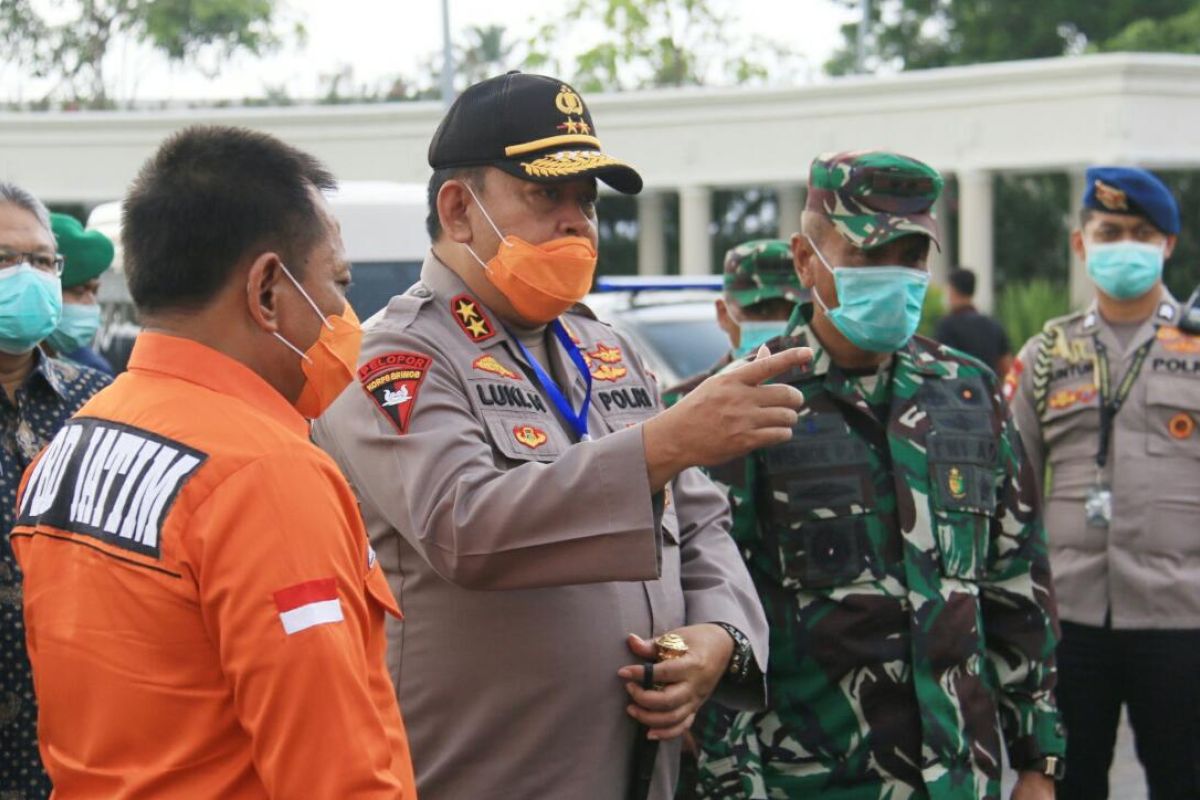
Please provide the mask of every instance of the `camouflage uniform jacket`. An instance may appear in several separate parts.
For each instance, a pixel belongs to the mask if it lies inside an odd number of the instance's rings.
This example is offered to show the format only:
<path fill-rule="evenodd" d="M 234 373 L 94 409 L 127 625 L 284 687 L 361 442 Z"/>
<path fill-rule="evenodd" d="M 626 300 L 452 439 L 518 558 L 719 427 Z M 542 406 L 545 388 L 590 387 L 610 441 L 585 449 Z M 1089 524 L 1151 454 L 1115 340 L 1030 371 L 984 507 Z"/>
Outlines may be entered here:
<path fill-rule="evenodd" d="M 898 353 L 873 390 L 834 366 L 804 324 L 811 307 L 801 307 L 787 335 L 771 343 L 773 350 L 805 344 L 815 347 L 811 365 L 786 377 L 807 399 L 792 441 L 758 451 L 744 460 L 741 478 L 755 500 L 736 507 L 733 533 L 750 568 L 771 624 L 768 712 L 726 715 L 727 730 L 702 730 L 701 794 L 706 797 L 971 800 L 1000 797 L 1001 737 L 1015 766 L 1065 751 L 1062 727 L 1052 696 L 1057 622 L 1037 489 L 993 373 L 971 357 L 919 337 Z"/>
<path fill-rule="evenodd" d="M 733 351 L 729 351 L 710 367 L 706 370 L 689 377 L 674 385 L 663 390 L 662 395 L 663 402 L 666 407 L 671 407 L 684 396 L 700 386 L 704 381 L 722 371 L 733 362 Z"/>

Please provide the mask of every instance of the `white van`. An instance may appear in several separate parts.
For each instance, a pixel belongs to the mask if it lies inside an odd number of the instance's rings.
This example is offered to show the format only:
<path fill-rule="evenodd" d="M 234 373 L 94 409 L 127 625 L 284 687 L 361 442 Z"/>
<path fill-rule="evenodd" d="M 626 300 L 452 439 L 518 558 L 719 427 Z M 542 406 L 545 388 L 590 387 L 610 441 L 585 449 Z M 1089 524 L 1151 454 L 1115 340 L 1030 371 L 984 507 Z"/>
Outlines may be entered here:
<path fill-rule="evenodd" d="M 384 307 L 392 296 L 403 292 L 418 279 L 421 265 L 430 246 L 425 227 L 427 208 L 426 185 L 375 181 L 348 181 L 340 184 L 338 190 L 327 194 L 332 211 L 340 223 L 347 256 L 353 266 L 353 282 L 347 297 L 360 319 L 365 320 Z M 123 368 L 138 329 L 124 277 L 120 244 L 121 202 L 99 204 L 89 215 L 87 227 L 101 231 L 112 239 L 116 248 L 114 266 L 102 277 L 100 297 L 104 320 L 95 346 L 119 369 Z"/>

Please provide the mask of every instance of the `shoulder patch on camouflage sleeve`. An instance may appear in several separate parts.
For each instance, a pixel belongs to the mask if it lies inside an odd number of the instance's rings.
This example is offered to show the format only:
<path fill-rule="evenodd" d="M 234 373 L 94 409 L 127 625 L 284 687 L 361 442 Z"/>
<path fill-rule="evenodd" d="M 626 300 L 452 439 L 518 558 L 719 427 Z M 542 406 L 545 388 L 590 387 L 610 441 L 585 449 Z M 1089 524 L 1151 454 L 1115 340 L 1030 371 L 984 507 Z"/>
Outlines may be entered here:
<path fill-rule="evenodd" d="M 358 372 L 359 381 L 368 396 L 401 434 L 405 433 L 421 386 L 433 362 L 433 357 L 413 352 L 399 351 L 386 354 L 373 359 L 362 366 Z"/>

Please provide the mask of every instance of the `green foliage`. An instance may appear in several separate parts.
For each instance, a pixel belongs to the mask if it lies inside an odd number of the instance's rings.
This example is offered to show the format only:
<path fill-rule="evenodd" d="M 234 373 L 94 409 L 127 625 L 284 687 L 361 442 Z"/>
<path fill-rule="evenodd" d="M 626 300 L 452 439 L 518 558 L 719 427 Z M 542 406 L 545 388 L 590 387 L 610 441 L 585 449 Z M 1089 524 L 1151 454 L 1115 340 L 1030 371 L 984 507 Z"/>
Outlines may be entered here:
<path fill-rule="evenodd" d="M 36 77 L 55 79 L 56 83 L 41 104 L 57 99 L 77 106 L 108 107 L 112 105 L 106 75 L 106 57 L 116 44 L 128 42 L 148 46 L 174 61 L 190 63 L 212 73 L 222 61 L 239 51 L 259 55 L 279 47 L 285 37 L 278 31 L 282 21 L 277 0 L 69 0 L 55 4 L 52 16 L 41 9 L 46 5 L 28 0 L 0 0 L 0 45 L 5 47 L 7 58 Z M 300 39 L 304 33 L 299 24 L 290 32 Z"/>
<path fill-rule="evenodd" d="M 1076 222 L 1068 218 L 1071 203 L 1069 181 L 1064 174 L 1000 174 L 995 179 L 994 198 L 995 281 L 997 293 L 1012 283 L 1024 283 L 1038 278 L 1065 279 L 1069 266 L 1068 238 Z"/>
<path fill-rule="evenodd" d="M 923 336 L 932 337 L 937 325 L 946 314 L 946 293 L 943 287 L 936 283 L 930 283 L 922 307 L 921 320 L 918 327 L 917 333 Z"/>
<path fill-rule="evenodd" d="M 721 82 L 739 84 L 764 81 L 777 65 L 792 58 L 786 47 L 760 37 L 739 41 L 731 35 L 732 17 L 722 9 L 732 4 L 726 0 L 571 0 L 560 18 L 547 21 L 528 41 L 528 53 L 524 62 L 525 68 L 565 76 L 582 92 L 704 85 L 719 73 Z M 593 31 L 604 31 L 603 38 L 580 51 L 574 48 Z M 566 60 L 559 54 L 575 52 Z"/>
<path fill-rule="evenodd" d="M 1048 319 L 1066 314 L 1070 311 L 1067 287 L 1065 281 L 1039 278 L 1027 282 L 1011 283 L 997 294 L 996 317 L 1005 330 L 1015 352 L 1032 336 L 1041 330 Z"/>
<path fill-rule="evenodd" d="M 1145 42 L 1169 43 L 1187 39 L 1187 26 L 1200 26 L 1200 20 L 1194 19 L 1196 0 L 971 0 L 873 0 L 870 33 L 870 69 L 887 68 L 906 70 L 1056 56 L 1092 48 L 1127 49 L 1130 44 Z M 857 23 L 843 26 L 844 45 L 825 66 L 831 74 L 843 74 L 853 70 Z M 1191 27 L 1190 53 L 1197 51 L 1196 27 Z M 848 8 L 858 8 L 860 0 L 835 0 Z M 1164 45 L 1150 49 L 1173 49 Z"/>
<path fill-rule="evenodd" d="M 1180 207 L 1182 228 L 1174 252 L 1164 267 L 1164 283 L 1179 301 L 1187 299 L 1200 281 L 1200 173 L 1193 171 L 1158 171 L 1157 173 L 1172 190 Z"/>
<path fill-rule="evenodd" d="M 1101 44 L 1096 49 L 1112 51 L 1200 53 L 1200 2 L 1179 14 L 1165 18 L 1140 18 L 1131 23 L 1119 33 Z"/>

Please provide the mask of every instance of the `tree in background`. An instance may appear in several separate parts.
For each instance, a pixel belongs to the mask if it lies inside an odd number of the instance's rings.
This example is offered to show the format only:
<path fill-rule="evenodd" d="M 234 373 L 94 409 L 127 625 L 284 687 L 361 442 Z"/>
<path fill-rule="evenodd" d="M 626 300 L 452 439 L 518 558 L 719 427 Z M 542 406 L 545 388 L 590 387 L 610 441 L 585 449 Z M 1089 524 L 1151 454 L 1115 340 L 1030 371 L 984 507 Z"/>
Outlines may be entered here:
<path fill-rule="evenodd" d="M 3 0 L 0 4 L 0 44 L 6 48 L 8 60 L 38 78 L 50 79 L 51 87 L 39 104 L 44 106 L 56 101 L 87 107 L 111 107 L 113 93 L 107 69 L 110 55 L 118 44 L 130 43 L 151 48 L 176 63 L 187 63 L 211 74 L 222 61 L 239 52 L 260 55 L 279 47 L 287 37 L 280 31 L 285 22 L 277 0 L 73 0 L 57 3 L 51 14 L 39 9 L 46 5 L 29 0 Z M 296 23 L 288 34 L 302 38 L 304 29 Z"/>
<path fill-rule="evenodd" d="M 1200 53 L 1200 0 L 948 0 L 873 0 L 867 66 L 870 71 L 898 71 L 1058 56 L 1084 52 L 1144 51 Z M 1000 174 L 995 181 L 995 251 L 997 313 L 1016 346 L 1041 326 L 1038 321 L 1067 312 L 1068 234 L 1079 222 L 1067 216 L 1071 200 L 1067 177 L 1061 174 Z M 1186 224 L 1164 279 L 1177 298 L 1187 298 L 1199 278 L 1200 246 L 1196 233 L 1198 226 Z M 1171 172 L 1160 174 L 1176 194 L 1185 218 L 1200 223 L 1200 172 Z M 845 74 L 855 69 L 857 25 L 845 25 L 842 31 L 845 44 L 825 66 L 830 74 Z M 847 8 L 859 7 L 859 0 L 834 0 Z"/>
<path fill-rule="evenodd" d="M 733 31 L 731 4 L 728 0 L 571 0 L 560 18 L 548 21 L 528 40 L 527 68 L 565 76 L 582 92 L 589 92 L 704 85 L 715 81 L 727 85 L 782 80 L 794 65 L 795 56 L 784 46 L 761 37 L 738 37 Z M 592 46 L 579 53 L 577 42 L 592 42 Z M 558 56 L 564 52 L 576 54 L 566 59 Z"/>
<path fill-rule="evenodd" d="M 1170 44 L 1185 41 L 1190 24 L 1191 35 L 1186 52 L 1195 52 L 1200 45 L 1200 2 L 1186 0 L 1002 0 L 872 0 L 870 34 L 871 69 L 907 70 L 1057 56 L 1088 50 L 1138 49 L 1177 50 Z M 843 74 L 854 71 L 857 23 L 842 28 L 844 45 L 825 66 L 831 74 Z M 849 8 L 859 7 L 859 0 L 833 0 Z"/>

